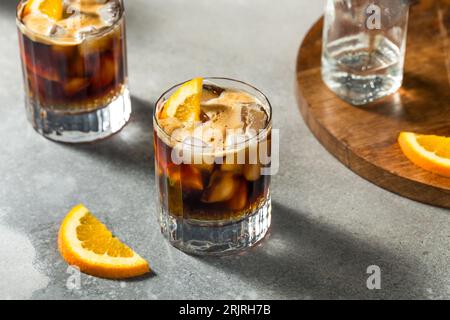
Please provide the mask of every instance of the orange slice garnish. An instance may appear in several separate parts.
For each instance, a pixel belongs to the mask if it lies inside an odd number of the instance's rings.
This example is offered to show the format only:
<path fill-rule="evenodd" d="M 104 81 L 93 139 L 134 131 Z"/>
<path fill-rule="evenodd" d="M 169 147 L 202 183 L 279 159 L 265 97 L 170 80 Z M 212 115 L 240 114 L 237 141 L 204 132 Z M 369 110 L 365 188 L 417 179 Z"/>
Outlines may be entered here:
<path fill-rule="evenodd" d="M 192 123 L 200 120 L 200 114 L 201 110 L 200 105 L 202 94 L 203 82 L 203 78 L 196 78 L 189 81 L 180 86 L 171 96 L 167 101 L 162 109 L 161 116 L 162 119 L 169 118 L 175 118 L 186 124 Z"/>
<path fill-rule="evenodd" d="M 66 262 L 79 268 L 82 272 L 99 277 L 113 279 L 117 279 L 134 277 L 142 275 L 150 271 L 147 261 L 145 260 L 117 238 L 93 215 L 89 211 L 86 207 L 80 204 L 74 207 L 68 214 L 63 221 L 60 228 L 58 238 L 58 246 L 61 254 Z"/>
<path fill-rule="evenodd" d="M 422 168 L 429 171 L 443 176 L 450 177 L 450 137 L 431 135 L 424 135 L 407 132 L 401 132 L 399 136 L 398 141 L 403 152 L 410 161 Z"/>
<path fill-rule="evenodd" d="M 58 20 L 62 19 L 63 15 L 63 5 L 62 0 L 29 0 L 25 6 L 23 14 L 27 15 L 33 12 L 39 12 L 46 15 L 51 19 Z"/>

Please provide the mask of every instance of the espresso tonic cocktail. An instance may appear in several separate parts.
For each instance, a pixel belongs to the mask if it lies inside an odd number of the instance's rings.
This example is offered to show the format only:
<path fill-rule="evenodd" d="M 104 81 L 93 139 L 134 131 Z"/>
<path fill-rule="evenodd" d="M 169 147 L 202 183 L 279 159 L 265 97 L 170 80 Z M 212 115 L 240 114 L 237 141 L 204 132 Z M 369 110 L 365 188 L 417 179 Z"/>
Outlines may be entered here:
<path fill-rule="evenodd" d="M 104 138 L 120 130 L 129 119 L 131 111 L 130 99 L 128 89 L 124 12 L 122 0 L 24 0 L 18 5 L 17 16 L 17 23 L 19 30 L 19 42 L 24 76 L 26 104 L 29 119 L 37 131 L 51 139 L 66 142 L 85 142 Z"/>
<path fill-rule="evenodd" d="M 156 104 L 154 118 L 154 138 L 157 190 L 160 204 L 159 215 L 161 230 L 173 245 L 185 251 L 196 254 L 220 254 L 246 248 L 253 245 L 264 237 L 270 225 L 271 207 L 269 188 L 270 177 L 271 107 L 266 97 L 257 89 L 239 81 L 220 78 L 196 78 L 171 89 L 162 96 Z"/>

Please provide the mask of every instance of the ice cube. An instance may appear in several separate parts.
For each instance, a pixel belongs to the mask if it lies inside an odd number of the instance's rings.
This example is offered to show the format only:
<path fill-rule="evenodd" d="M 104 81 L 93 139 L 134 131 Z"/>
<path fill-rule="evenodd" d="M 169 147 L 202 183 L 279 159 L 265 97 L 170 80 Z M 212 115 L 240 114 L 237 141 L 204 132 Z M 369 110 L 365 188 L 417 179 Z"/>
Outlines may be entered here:
<path fill-rule="evenodd" d="M 258 164 L 246 164 L 243 169 L 243 174 L 246 179 L 246 180 L 251 181 L 251 182 L 256 181 L 260 178 L 261 174 L 261 166 Z"/>
<path fill-rule="evenodd" d="M 55 29 L 55 20 L 50 19 L 47 15 L 36 13 L 26 15 L 23 19 L 23 22 L 29 30 L 38 35 L 45 36 L 51 36 Z"/>
<path fill-rule="evenodd" d="M 68 96 L 72 96 L 87 88 L 89 85 L 89 80 L 85 78 L 73 78 L 64 83 L 64 91 Z"/>
<path fill-rule="evenodd" d="M 202 102 L 206 102 L 212 99 L 215 99 L 219 97 L 220 95 L 224 90 L 224 89 L 214 85 L 210 84 L 205 84 L 204 86 L 203 84 L 202 101 Z"/>
<path fill-rule="evenodd" d="M 188 130 L 181 128 L 175 130 L 172 134 L 172 138 L 179 136 L 187 135 L 183 140 L 177 140 L 182 141 L 175 144 L 174 148 L 174 152 L 177 158 L 172 160 L 177 163 L 192 164 L 214 164 L 214 159 L 211 147 L 203 141 L 195 137 L 189 135 L 190 133 Z"/>
<path fill-rule="evenodd" d="M 219 104 L 214 103 L 214 100 L 209 100 L 201 105 L 201 109 L 207 116 L 209 120 L 216 121 L 218 121 L 213 119 L 215 119 L 222 113 L 226 112 L 227 110 L 231 108 L 230 106 Z"/>
<path fill-rule="evenodd" d="M 175 126 L 174 130 L 170 133 L 172 142 L 175 145 L 178 141 L 179 146 L 177 147 L 182 147 L 182 143 L 186 140 L 187 144 L 191 141 L 185 139 L 189 139 L 191 136 L 191 131 L 183 126 L 182 122 L 180 121 L 172 121 Z M 170 121 L 174 120 L 172 118 L 166 118 L 168 119 L 162 122 L 163 119 L 159 119 L 158 121 L 163 127 L 164 131 L 169 134 L 170 130 Z M 168 131 L 165 130 L 167 129 Z"/>
<path fill-rule="evenodd" d="M 234 165 L 242 165 L 246 163 L 246 151 L 245 144 L 248 138 L 241 130 L 233 130 L 229 129 L 226 133 L 225 146 L 229 151 L 226 154 L 224 161 L 225 164 Z"/>
<path fill-rule="evenodd" d="M 241 107 L 244 104 L 254 103 L 256 99 L 244 92 L 227 90 L 222 92 L 218 98 L 214 98 L 202 103 L 202 109 L 208 116 L 213 127 L 220 129 L 224 132 L 229 129 L 238 129 L 243 127 Z"/>
<path fill-rule="evenodd" d="M 242 91 L 228 90 L 227 90 L 223 92 L 222 93 L 218 99 L 219 100 L 224 104 L 228 105 L 239 104 L 250 103 L 254 103 L 255 101 L 254 97 L 247 93 Z"/>
<path fill-rule="evenodd" d="M 220 168 L 222 172 L 223 171 L 230 172 L 237 174 L 241 174 L 243 170 L 243 164 L 229 163 L 223 163 Z"/>
<path fill-rule="evenodd" d="M 176 118 L 166 118 L 164 119 L 159 119 L 158 122 L 159 126 L 163 129 L 163 131 L 169 135 L 173 135 L 171 134 L 177 129 L 181 128 L 183 125 L 181 121 L 180 121 Z"/>
<path fill-rule="evenodd" d="M 105 28 L 104 22 L 98 16 L 75 12 L 68 17 L 62 20 L 57 21 L 56 24 L 66 32 L 65 36 L 72 38 L 78 41 L 84 40 L 87 35 L 94 33 Z"/>
<path fill-rule="evenodd" d="M 191 164 L 199 164 L 203 163 L 202 155 L 208 146 L 204 141 L 193 136 L 189 136 L 183 140 L 182 149 L 182 158 L 184 163 Z"/>
<path fill-rule="evenodd" d="M 184 139 L 183 142 L 186 146 L 188 146 L 192 147 L 195 152 L 202 152 L 204 149 L 205 148 L 209 146 L 207 143 L 200 138 L 195 136 L 189 136 Z"/>
<path fill-rule="evenodd" d="M 68 15 L 81 13 L 91 15 L 98 15 L 98 12 L 100 8 L 106 4 L 109 0 L 69 0 L 67 4 L 66 3 L 66 7 L 65 11 Z"/>
<path fill-rule="evenodd" d="M 72 45 L 62 45 L 58 40 L 57 44 L 53 45 L 52 48 L 52 56 L 56 58 L 57 59 L 71 60 L 72 58 L 76 58 L 74 56 L 77 51 L 77 50 L 76 46 Z M 72 69 L 72 65 L 70 65 L 68 69 Z M 76 63 L 78 62 L 77 60 Z"/>
<path fill-rule="evenodd" d="M 198 191 L 203 190 L 204 186 L 203 187 L 203 182 L 201 172 L 198 168 L 192 165 L 186 164 L 182 164 L 181 167 L 181 184 L 184 190 L 196 190 Z"/>
<path fill-rule="evenodd" d="M 268 118 L 264 108 L 256 103 L 249 104 L 244 104 L 241 108 L 241 117 L 244 124 L 244 130 L 252 129 L 253 130 L 259 130 L 264 129 L 267 125 Z"/>
<path fill-rule="evenodd" d="M 117 71 L 117 67 L 113 58 L 111 57 L 106 56 L 101 59 L 100 67 L 95 75 L 92 79 L 92 83 L 95 88 L 101 88 L 113 82 L 116 77 Z"/>
<path fill-rule="evenodd" d="M 213 171 L 214 167 L 214 163 L 202 163 L 200 164 L 193 164 L 192 166 L 196 167 L 196 168 L 202 172 L 208 173 L 209 174 Z"/>
<path fill-rule="evenodd" d="M 82 56 L 87 56 L 92 54 L 97 55 L 103 52 L 113 48 L 113 40 L 114 34 L 110 34 L 100 37 L 94 37 L 90 39 L 85 39 L 79 46 L 79 51 Z M 85 38 L 86 32 L 79 32 L 80 37 Z"/>
<path fill-rule="evenodd" d="M 121 11 L 120 4 L 115 0 L 107 3 L 103 5 L 99 8 L 97 12 L 103 22 L 106 26 L 110 26 L 114 24 L 118 19 Z"/>
<path fill-rule="evenodd" d="M 69 67 L 70 72 L 71 76 L 79 77 L 83 77 L 86 76 L 87 68 L 89 65 L 84 58 L 78 55 L 75 55 Z M 78 50 L 78 47 L 75 46 L 75 50 Z"/>
<path fill-rule="evenodd" d="M 202 141 L 204 147 L 209 147 L 212 149 L 211 150 L 218 146 L 222 146 L 223 142 L 223 134 L 221 130 L 214 127 L 209 123 L 205 123 L 195 128 L 193 132 L 193 137 L 198 140 Z"/>
<path fill-rule="evenodd" d="M 68 36 L 68 33 L 66 29 L 59 25 L 54 25 L 53 30 L 52 28 L 50 36 L 56 38 L 63 38 Z"/>
<path fill-rule="evenodd" d="M 241 114 L 240 110 L 231 105 L 210 104 L 205 107 L 207 113 L 211 120 L 209 122 L 212 127 L 216 129 L 221 131 L 224 136 L 227 130 L 236 130 L 242 128 Z"/>
<path fill-rule="evenodd" d="M 239 145 L 241 145 L 247 141 L 248 139 L 247 135 L 243 133 L 243 131 L 238 129 L 236 130 L 228 129 L 226 132 L 225 146 L 227 147 L 231 147 Z"/>
<path fill-rule="evenodd" d="M 208 186 L 202 195 L 201 201 L 207 203 L 213 203 L 227 201 L 231 199 L 238 188 L 239 184 L 233 173 L 229 172 L 215 171 L 212 175 L 209 182 Z"/>
<path fill-rule="evenodd" d="M 52 63 L 51 56 L 43 56 L 40 60 L 34 59 L 30 59 L 26 55 L 25 60 L 26 66 L 33 78 L 32 82 L 36 81 L 36 76 L 38 76 L 49 81 L 57 82 L 61 80 L 60 74 L 56 65 Z"/>
<path fill-rule="evenodd" d="M 231 199 L 227 201 L 226 206 L 230 209 L 236 211 L 242 210 L 246 207 L 247 203 L 248 191 L 247 184 L 245 180 L 240 179 L 239 182 L 238 187 L 236 191 Z"/>

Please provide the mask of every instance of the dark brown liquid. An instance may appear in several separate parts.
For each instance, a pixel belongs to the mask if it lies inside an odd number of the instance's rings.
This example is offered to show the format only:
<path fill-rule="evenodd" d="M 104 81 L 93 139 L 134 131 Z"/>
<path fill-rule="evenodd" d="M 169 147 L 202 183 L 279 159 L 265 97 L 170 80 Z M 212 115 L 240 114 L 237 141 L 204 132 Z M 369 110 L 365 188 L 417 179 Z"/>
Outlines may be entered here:
<path fill-rule="evenodd" d="M 257 175 L 252 178 L 246 170 L 255 166 L 260 170 L 261 165 L 241 165 L 239 170 L 225 172 L 220 164 L 207 165 L 185 164 L 177 165 L 172 162 L 171 157 L 172 149 L 159 138 L 155 129 L 154 137 L 156 176 L 160 200 L 164 210 L 173 216 L 204 221 L 234 221 L 239 220 L 252 213 L 267 199 L 269 191 L 270 175 Z M 230 183 L 234 185 L 232 195 L 221 202 L 219 197 L 230 192 Z"/>
<path fill-rule="evenodd" d="M 19 30 L 19 41 L 27 96 L 31 103 L 37 104 L 46 109 L 70 113 L 79 113 L 91 111 L 103 107 L 121 94 L 127 80 L 127 73 L 125 41 L 125 26 L 123 18 L 108 34 L 93 36 L 79 44 L 68 45 L 50 44 L 34 41 Z"/>

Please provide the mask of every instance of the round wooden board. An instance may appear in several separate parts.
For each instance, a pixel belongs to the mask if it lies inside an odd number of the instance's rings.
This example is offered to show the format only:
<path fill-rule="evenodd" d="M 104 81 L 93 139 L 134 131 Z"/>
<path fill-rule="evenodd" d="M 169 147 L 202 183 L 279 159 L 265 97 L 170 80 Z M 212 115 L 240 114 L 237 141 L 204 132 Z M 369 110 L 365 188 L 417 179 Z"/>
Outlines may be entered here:
<path fill-rule="evenodd" d="M 450 136 L 450 40 L 447 33 L 450 23 L 450 6 L 443 8 L 443 0 L 422 1 L 411 9 L 404 82 L 402 88 L 393 95 L 363 107 L 355 107 L 343 101 L 327 88 L 321 79 L 321 54 L 323 21 L 319 20 L 309 31 L 300 48 L 297 61 L 297 97 L 302 116 L 312 132 L 325 148 L 355 173 L 381 187 L 411 199 L 438 206 L 450 208 L 450 179 L 430 173 L 412 164 L 402 153 L 397 142 L 398 134 L 403 131 Z"/>

